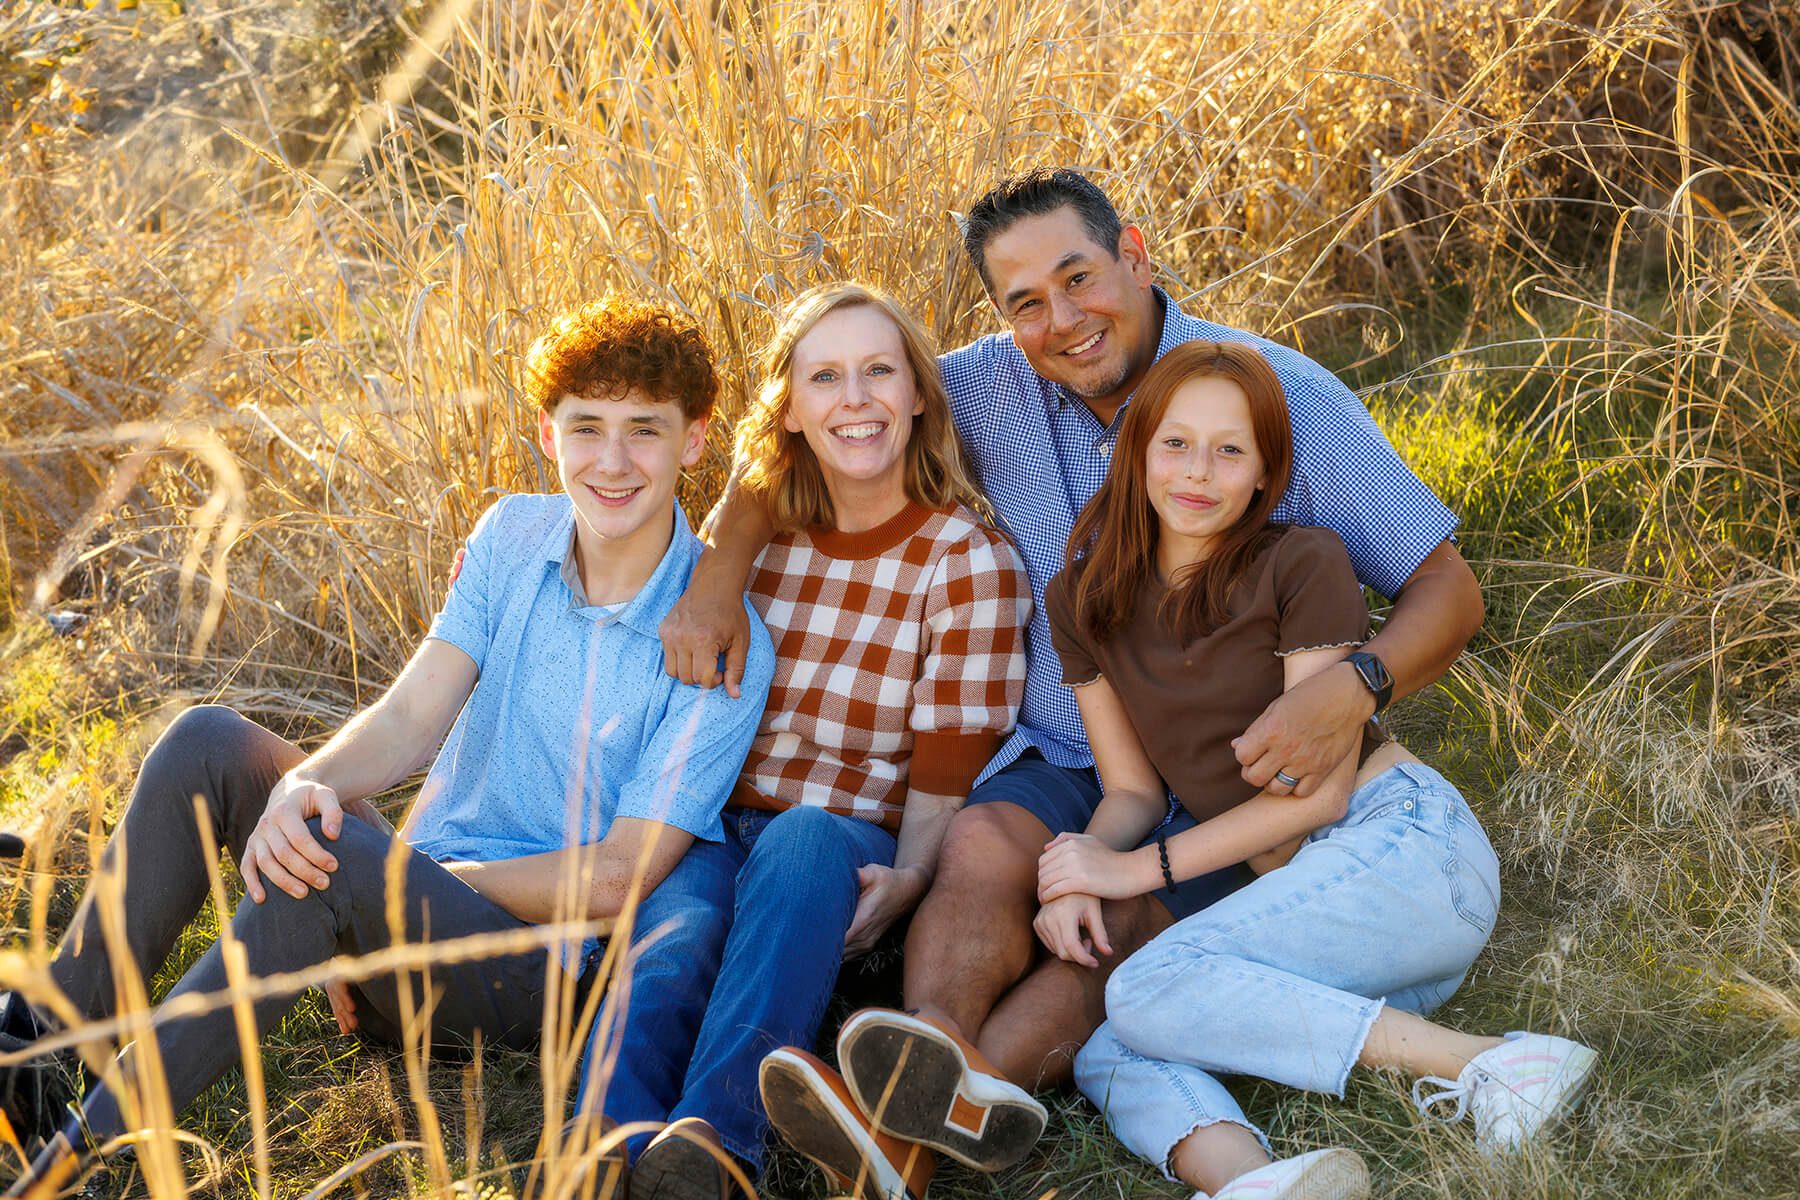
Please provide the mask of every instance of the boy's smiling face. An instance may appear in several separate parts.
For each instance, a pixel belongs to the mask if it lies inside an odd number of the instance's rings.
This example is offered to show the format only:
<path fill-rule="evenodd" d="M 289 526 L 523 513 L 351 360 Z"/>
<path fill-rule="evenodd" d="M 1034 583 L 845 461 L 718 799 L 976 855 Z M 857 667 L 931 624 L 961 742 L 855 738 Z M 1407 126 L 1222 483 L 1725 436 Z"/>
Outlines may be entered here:
<path fill-rule="evenodd" d="M 699 464 L 704 445 L 706 417 L 688 419 L 675 402 L 654 400 L 634 388 L 610 399 L 565 395 L 550 412 L 540 412 L 540 444 L 545 454 L 556 461 L 561 484 L 573 501 L 584 543 L 626 543 L 648 530 L 653 534 L 659 531 L 658 519 L 666 519 L 682 470 Z"/>

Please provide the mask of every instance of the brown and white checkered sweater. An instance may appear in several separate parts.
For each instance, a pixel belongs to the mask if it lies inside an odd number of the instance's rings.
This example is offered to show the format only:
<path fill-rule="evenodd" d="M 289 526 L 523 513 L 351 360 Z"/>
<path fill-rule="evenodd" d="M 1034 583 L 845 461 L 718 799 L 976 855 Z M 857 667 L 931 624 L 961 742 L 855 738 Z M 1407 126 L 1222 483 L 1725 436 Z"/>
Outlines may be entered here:
<path fill-rule="evenodd" d="M 852 535 L 820 528 L 776 537 L 758 559 L 749 594 L 774 643 L 777 662 L 765 714 L 732 798 L 737 805 L 772 810 L 812 804 L 898 830 L 909 785 L 927 792 L 963 796 L 1015 721 L 1025 676 L 1024 633 L 1032 597 L 1023 565 L 1012 545 L 965 507 L 937 512 L 912 504 L 880 527 Z"/>

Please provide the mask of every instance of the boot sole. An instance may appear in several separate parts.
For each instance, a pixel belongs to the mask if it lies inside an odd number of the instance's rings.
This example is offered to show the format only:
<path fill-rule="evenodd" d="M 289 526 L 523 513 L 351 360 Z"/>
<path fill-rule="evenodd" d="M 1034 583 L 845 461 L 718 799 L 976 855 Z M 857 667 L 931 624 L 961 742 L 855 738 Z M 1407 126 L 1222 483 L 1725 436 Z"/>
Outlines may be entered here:
<path fill-rule="evenodd" d="M 931 1023 L 900 1013 L 882 1011 L 859 1014 L 846 1023 L 839 1037 L 839 1063 L 854 1099 L 881 1132 L 926 1146 L 978 1171 L 994 1172 L 1015 1164 L 1035 1146 L 1047 1123 L 1047 1111 L 1024 1090 L 1004 1080 L 972 1071 L 955 1040 Z"/>
<path fill-rule="evenodd" d="M 759 1069 L 760 1088 L 768 1120 L 790 1145 L 825 1170 L 833 1185 L 857 1200 L 918 1200 L 906 1187 L 902 1174 L 873 1141 L 856 1114 L 848 1110 L 837 1093 L 817 1077 L 808 1062 L 782 1049 L 766 1055 Z"/>
<path fill-rule="evenodd" d="M 720 1200 L 731 1195 L 731 1186 L 717 1157 L 706 1147 L 682 1137 L 674 1137 L 661 1142 L 641 1155 L 629 1178 L 629 1200 Z"/>

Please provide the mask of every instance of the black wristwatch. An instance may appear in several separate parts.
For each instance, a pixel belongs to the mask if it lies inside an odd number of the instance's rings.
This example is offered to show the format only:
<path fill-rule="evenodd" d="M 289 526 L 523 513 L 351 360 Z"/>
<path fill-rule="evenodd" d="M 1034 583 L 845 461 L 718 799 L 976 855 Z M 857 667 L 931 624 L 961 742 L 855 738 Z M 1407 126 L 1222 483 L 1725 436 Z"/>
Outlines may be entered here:
<path fill-rule="evenodd" d="M 1387 668 L 1378 657 L 1365 651 L 1357 651 L 1350 654 L 1346 659 L 1357 673 L 1362 682 L 1375 697 L 1374 715 L 1381 713 L 1392 699 L 1393 679 Z"/>

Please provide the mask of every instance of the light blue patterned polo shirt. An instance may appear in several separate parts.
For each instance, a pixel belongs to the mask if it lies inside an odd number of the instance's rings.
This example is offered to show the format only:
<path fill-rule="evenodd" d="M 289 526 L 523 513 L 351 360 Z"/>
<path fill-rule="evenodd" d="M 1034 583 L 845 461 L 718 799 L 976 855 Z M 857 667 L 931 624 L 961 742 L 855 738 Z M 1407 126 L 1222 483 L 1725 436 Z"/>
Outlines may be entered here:
<path fill-rule="evenodd" d="M 588 607 L 573 568 L 574 505 L 566 495 L 508 495 L 489 508 L 471 531 L 461 572 L 427 634 L 462 649 L 481 674 L 428 775 L 407 830 L 409 842 L 436 860 L 491 861 L 597 842 L 620 815 L 666 822 L 707 841 L 722 839 L 721 813 L 757 729 L 773 669 L 772 645 L 753 610 L 748 610 L 752 636 L 739 700 L 724 691 L 685 685 L 667 675 L 657 626 L 685 589 L 701 546 L 676 504 L 672 542 L 647 584 L 621 608 Z"/>
<path fill-rule="evenodd" d="M 1027 637 L 1027 682 L 1018 726 L 982 774 L 984 780 L 1034 746 L 1053 764 L 1069 768 L 1093 765 L 1074 695 L 1063 684 L 1044 605 L 1044 588 L 1061 567 L 1075 517 L 1104 479 L 1128 402 L 1105 427 L 1073 393 L 1038 376 L 1008 333 L 986 336 L 939 359 L 955 420 L 988 496 L 1022 553 L 1036 601 Z M 1156 294 L 1165 314 L 1156 356 L 1188 340 L 1247 342 L 1264 353 L 1283 383 L 1294 432 L 1293 475 L 1273 521 L 1332 528 L 1343 538 L 1360 582 L 1391 598 L 1427 555 L 1453 532 L 1458 520 L 1401 460 L 1360 401 L 1335 375 L 1298 352 L 1249 333 L 1187 316 L 1158 288 Z"/>

